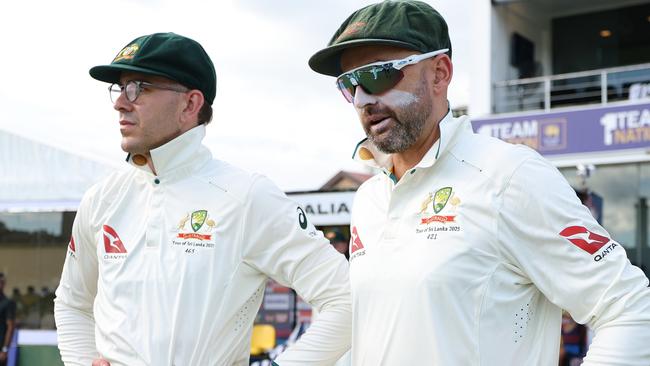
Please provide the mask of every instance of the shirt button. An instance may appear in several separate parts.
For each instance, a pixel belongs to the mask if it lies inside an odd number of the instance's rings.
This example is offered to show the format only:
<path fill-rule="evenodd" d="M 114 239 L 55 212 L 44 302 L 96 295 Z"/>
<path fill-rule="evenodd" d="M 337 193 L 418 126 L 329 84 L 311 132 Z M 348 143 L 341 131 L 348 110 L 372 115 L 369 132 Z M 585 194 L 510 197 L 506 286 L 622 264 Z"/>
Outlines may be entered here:
<path fill-rule="evenodd" d="M 159 184 L 160 182 L 161 181 L 157 178 L 155 178 L 154 181 L 155 184 Z"/>

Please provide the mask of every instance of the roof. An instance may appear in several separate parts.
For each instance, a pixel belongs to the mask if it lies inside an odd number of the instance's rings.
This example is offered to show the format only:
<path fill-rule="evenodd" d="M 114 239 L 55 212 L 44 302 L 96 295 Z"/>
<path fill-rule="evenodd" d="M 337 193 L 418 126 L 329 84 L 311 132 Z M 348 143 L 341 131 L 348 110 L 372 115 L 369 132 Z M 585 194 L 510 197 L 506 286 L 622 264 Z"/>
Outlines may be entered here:
<path fill-rule="evenodd" d="M 104 176 L 115 170 L 115 167 L 69 151 L 5 131 L 0 130 L 0 191 L 0 212 L 75 211 L 85 191 Z"/>
<path fill-rule="evenodd" d="M 345 190 L 356 189 L 365 181 L 373 176 L 373 174 L 354 172 L 344 171 L 340 171 L 327 181 L 320 189 L 321 190 L 333 191 L 338 190 Z"/>

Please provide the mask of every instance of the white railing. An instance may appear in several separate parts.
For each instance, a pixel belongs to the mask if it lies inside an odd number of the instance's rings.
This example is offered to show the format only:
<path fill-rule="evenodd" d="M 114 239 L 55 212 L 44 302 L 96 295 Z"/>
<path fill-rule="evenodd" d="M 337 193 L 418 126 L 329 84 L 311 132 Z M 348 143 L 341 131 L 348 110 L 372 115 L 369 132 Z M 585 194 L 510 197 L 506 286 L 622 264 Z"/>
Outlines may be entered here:
<path fill-rule="evenodd" d="M 544 110 L 548 111 L 554 108 L 590 104 L 605 104 L 609 102 L 646 98 L 650 97 L 650 63 L 643 64 L 579 72 L 497 82 L 493 83 L 493 113 L 502 113 L 537 110 Z"/>

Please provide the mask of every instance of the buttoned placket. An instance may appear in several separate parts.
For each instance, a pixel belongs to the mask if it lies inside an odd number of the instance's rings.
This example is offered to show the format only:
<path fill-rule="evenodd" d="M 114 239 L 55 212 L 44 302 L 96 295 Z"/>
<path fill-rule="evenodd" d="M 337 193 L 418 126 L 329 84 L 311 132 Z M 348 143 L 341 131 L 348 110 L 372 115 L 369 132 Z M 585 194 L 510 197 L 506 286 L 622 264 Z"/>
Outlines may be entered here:
<path fill-rule="evenodd" d="M 405 206 L 410 202 L 409 197 L 415 191 L 418 180 L 421 176 L 421 171 L 427 168 L 421 168 L 415 167 L 406 171 L 397 183 L 390 182 L 391 188 L 389 193 L 386 223 L 384 233 L 382 239 L 389 242 L 394 242 L 400 235 L 401 231 L 406 224 L 404 220 L 409 214 L 408 207 Z"/>
<path fill-rule="evenodd" d="M 404 200 L 400 197 L 404 194 L 404 186 L 408 181 L 407 175 L 404 175 L 399 181 L 395 182 L 391 176 L 389 176 L 386 183 L 389 187 L 387 187 L 388 202 L 386 216 L 386 223 L 383 230 L 381 242 L 384 244 L 395 244 L 400 232 L 403 206 L 402 208 L 401 206 Z M 406 174 L 410 175 L 412 174 L 408 173 Z"/>
<path fill-rule="evenodd" d="M 149 179 L 151 184 L 150 189 L 152 190 L 150 203 L 149 204 L 149 217 L 146 226 L 145 247 L 151 249 L 159 247 L 162 240 L 163 239 L 162 226 L 164 222 L 163 217 L 164 189 L 164 183 L 157 175 Z"/>

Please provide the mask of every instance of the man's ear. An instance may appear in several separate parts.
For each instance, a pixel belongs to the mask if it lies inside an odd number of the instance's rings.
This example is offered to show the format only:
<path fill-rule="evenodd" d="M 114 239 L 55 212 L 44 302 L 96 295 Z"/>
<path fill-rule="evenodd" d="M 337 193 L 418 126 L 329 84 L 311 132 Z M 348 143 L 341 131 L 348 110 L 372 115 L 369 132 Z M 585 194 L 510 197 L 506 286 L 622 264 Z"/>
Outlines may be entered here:
<path fill-rule="evenodd" d="M 184 124 L 190 124 L 192 128 L 197 125 L 198 121 L 198 116 L 201 109 L 205 101 L 204 97 L 201 91 L 194 89 L 186 93 L 185 98 L 186 102 L 184 108 L 181 113 L 181 122 Z"/>
<path fill-rule="evenodd" d="M 442 54 L 432 60 L 433 65 L 432 65 L 434 73 L 434 81 L 433 86 L 436 90 L 442 87 L 446 88 L 450 83 L 453 75 L 453 65 L 448 55 Z"/>

